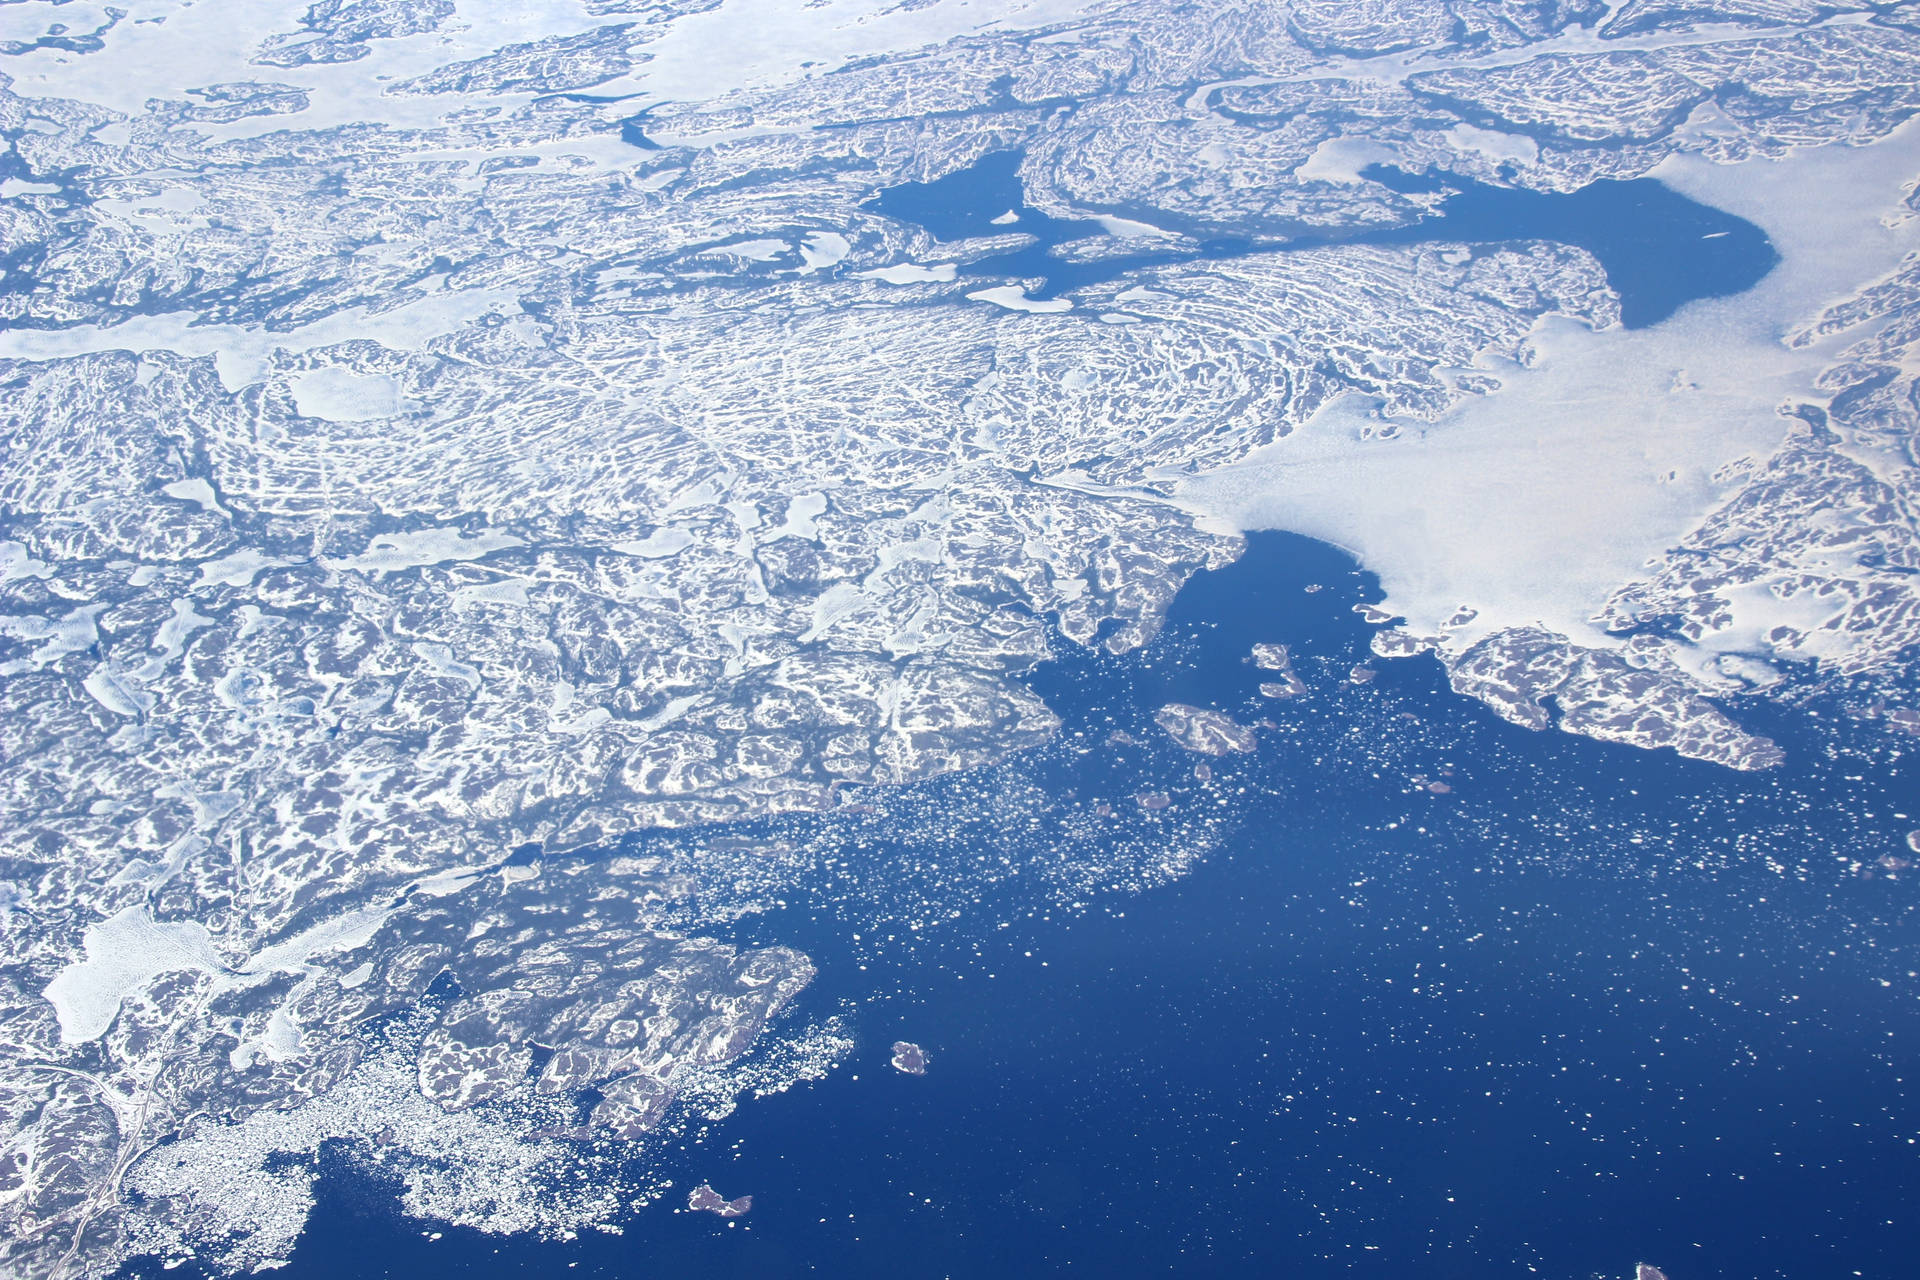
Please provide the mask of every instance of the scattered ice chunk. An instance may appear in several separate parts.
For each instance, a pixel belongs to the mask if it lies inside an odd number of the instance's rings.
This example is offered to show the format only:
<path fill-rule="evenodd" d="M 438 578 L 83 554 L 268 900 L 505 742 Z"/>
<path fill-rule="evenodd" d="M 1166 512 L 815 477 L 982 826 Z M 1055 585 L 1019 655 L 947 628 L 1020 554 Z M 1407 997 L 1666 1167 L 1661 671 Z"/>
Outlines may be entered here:
<path fill-rule="evenodd" d="M 1177 233 L 1171 232 L 1147 222 L 1110 215 L 1096 215 L 1094 220 L 1110 235 L 1124 239 L 1177 238 Z"/>
<path fill-rule="evenodd" d="M 845 236 L 832 232 L 817 232 L 806 236 L 801 249 L 803 265 L 799 270 L 799 274 L 809 274 L 844 261 L 851 249 L 851 245 Z"/>
<path fill-rule="evenodd" d="M 9 582 L 26 578 L 46 578 L 51 572 L 50 566 L 32 556 L 23 544 L 10 540 L 0 540 L 0 582 Z"/>
<path fill-rule="evenodd" d="M 874 280 L 895 285 L 932 282 L 946 283 L 955 280 L 957 272 L 957 263 L 945 263 L 928 267 L 908 263 L 855 273 L 854 278 Z"/>
<path fill-rule="evenodd" d="M 972 292 L 965 295 L 971 299 L 988 302 L 1012 310 L 1043 314 L 1059 313 L 1071 310 L 1073 305 L 1072 301 L 1062 298 L 1057 299 L 1037 300 L 1028 298 L 1024 287 L 1017 285 L 1005 285 Z"/>
<path fill-rule="evenodd" d="M 494 582 L 474 584 L 458 588 L 450 595 L 450 601 L 456 609 L 488 604 L 520 607 L 525 608 L 530 602 L 525 582 L 508 579 Z"/>
<path fill-rule="evenodd" d="M 194 503 L 206 510 L 224 512 L 216 492 L 208 480 L 202 477 L 190 477 L 164 485 L 161 490 L 170 497 Z"/>
<path fill-rule="evenodd" d="M 1327 140 L 1319 145 L 1309 157 L 1294 169 L 1292 176 L 1342 185 L 1353 185 L 1363 182 L 1361 171 L 1372 165 L 1398 165 L 1404 163 L 1398 153 L 1385 144 L 1366 138 L 1341 137 Z"/>
<path fill-rule="evenodd" d="M 816 520 L 827 511 L 828 499 L 824 493 L 816 491 L 797 495 L 791 499 L 781 525 L 768 531 L 761 540 L 767 542 L 788 536 L 812 541 L 817 535 Z"/>
<path fill-rule="evenodd" d="M 332 562 L 330 567 L 374 575 L 449 562 L 478 560 L 501 550 L 525 546 L 524 538 L 488 531 L 467 537 L 459 529 L 440 527 L 376 536 L 361 554 Z"/>
<path fill-rule="evenodd" d="M 238 588 L 248 587 L 257 575 L 265 570 L 290 564 L 288 559 L 268 555 L 256 549 L 246 548 L 200 564 L 199 586 L 223 585 Z"/>
<path fill-rule="evenodd" d="M 729 243 L 709 250 L 709 254 L 734 257 L 753 262 L 775 262 L 792 252 L 792 246 L 785 240 L 769 238 L 760 238 Z"/>
<path fill-rule="evenodd" d="M 103 706 L 116 714 L 132 718 L 140 718 L 153 710 L 155 698 L 129 679 L 103 665 L 94 669 L 82 682 L 86 692 Z"/>
<path fill-rule="evenodd" d="M 416 642 L 410 646 L 412 652 L 424 660 L 435 674 L 446 676 L 463 681 L 476 690 L 485 683 L 475 668 L 454 658 L 450 647 L 444 644 L 425 642 Z"/>
<path fill-rule="evenodd" d="M 395 417 L 416 407 L 402 395 L 398 383 L 387 375 L 358 373 L 331 365 L 293 379 L 291 387 L 297 410 L 302 416 L 340 422 L 367 421 Z"/>
<path fill-rule="evenodd" d="M 172 604 L 172 615 L 157 628 L 150 647 L 162 654 L 162 661 L 170 660 L 183 650 L 186 639 L 194 631 L 213 624 L 215 619 L 198 613 L 188 599 L 175 599 Z"/>
<path fill-rule="evenodd" d="M 395 349 L 416 349 L 485 315 L 520 311 L 518 296 L 509 290 L 443 290 L 372 316 L 359 307 L 345 308 L 289 331 L 277 332 L 235 324 L 207 324 L 193 311 L 135 315 L 114 325 L 79 325 L 53 330 L 0 328 L 0 358 L 46 360 L 94 352 L 168 350 L 187 357 L 213 356 L 222 385 L 231 393 L 260 380 L 274 351 L 303 352 L 365 338 Z"/>
<path fill-rule="evenodd" d="M 662 559 L 674 557 L 688 548 L 698 544 L 698 540 L 685 529 L 672 526 L 659 528 L 644 539 L 623 541 L 612 544 L 611 549 L 629 555 L 650 559 Z"/>
<path fill-rule="evenodd" d="M 85 959 L 67 964 L 44 989 L 43 996 L 54 1006 L 64 1044 L 92 1041 L 108 1030 L 124 999 L 161 974 L 182 969 L 196 969 L 215 974 L 226 970 L 206 928 L 197 922 L 155 923 L 145 905 L 135 905 L 87 928 L 84 935 Z"/>
<path fill-rule="evenodd" d="M 1447 141 L 1462 152 L 1474 152 L 1494 160 L 1526 166 L 1534 164 L 1539 159 L 1539 145 L 1533 139 L 1523 135 L 1481 128 L 1463 123 L 1451 128 L 1446 135 Z"/>

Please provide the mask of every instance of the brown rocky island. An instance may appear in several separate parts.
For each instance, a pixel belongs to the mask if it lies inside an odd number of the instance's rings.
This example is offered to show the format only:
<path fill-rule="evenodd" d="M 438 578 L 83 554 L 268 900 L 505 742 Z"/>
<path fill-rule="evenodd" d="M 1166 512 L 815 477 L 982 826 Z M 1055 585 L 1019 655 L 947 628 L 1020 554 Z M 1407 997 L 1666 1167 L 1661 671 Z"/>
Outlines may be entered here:
<path fill-rule="evenodd" d="M 722 1197 L 708 1183 L 703 1183 L 689 1192 L 688 1207 L 691 1211 L 711 1212 L 723 1218 L 733 1218 L 744 1215 L 751 1209 L 753 1197 L 748 1195 L 729 1200 Z"/>

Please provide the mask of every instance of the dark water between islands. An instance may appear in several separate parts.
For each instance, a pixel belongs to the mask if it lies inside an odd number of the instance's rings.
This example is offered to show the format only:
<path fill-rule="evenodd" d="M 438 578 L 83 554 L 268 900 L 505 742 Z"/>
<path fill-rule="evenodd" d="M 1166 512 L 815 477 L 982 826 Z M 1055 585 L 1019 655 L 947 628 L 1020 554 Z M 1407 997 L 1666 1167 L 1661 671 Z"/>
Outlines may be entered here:
<path fill-rule="evenodd" d="M 1438 211 L 1408 226 L 1347 235 L 1320 233 L 1260 249 L 1332 243 L 1399 244 L 1446 242 L 1486 245 L 1539 239 L 1580 247 L 1595 255 L 1620 299 L 1626 328 L 1644 328 L 1667 318 L 1687 302 L 1741 293 L 1764 277 L 1779 260 L 1765 232 L 1751 222 L 1694 201 L 1653 179 L 1601 180 L 1569 193 L 1544 193 L 1488 184 L 1451 174 L 1414 175 L 1375 165 L 1362 174 L 1398 192 L 1445 192 Z M 1012 232 L 1037 236 L 1038 244 L 965 265 L 963 274 L 985 278 L 1041 277 L 1046 283 L 1034 296 L 1049 297 L 1153 265 L 1237 256 L 1256 248 L 1245 241 L 1207 241 L 1199 255 L 1161 251 L 1073 264 L 1051 255 L 1055 246 L 1101 233 L 1097 222 L 1055 219 L 1026 205 L 1018 170 L 1023 153 L 1006 151 L 988 154 L 970 168 L 928 183 L 909 183 L 883 190 L 866 207 L 886 216 L 919 225 L 944 241 Z M 1138 215 L 1152 222 L 1152 210 Z"/>
<path fill-rule="evenodd" d="M 1809 721 L 1741 703 L 1737 713 L 1788 749 L 1787 766 L 1758 776 L 1507 724 L 1449 691 L 1430 659 L 1379 664 L 1371 685 L 1348 683 L 1370 635 L 1350 606 L 1378 594 L 1340 553 L 1297 536 L 1258 535 L 1241 562 L 1189 584 L 1150 650 L 1116 660 L 1071 653 L 1033 678 L 1067 723 L 1064 742 L 995 771 L 911 789 L 879 817 L 841 819 L 858 874 L 741 925 L 736 941 L 801 946 L 821 969 L 784 1028 L 842 1011 L 859 1043 L 852 1061 L 823 1081 L 745 1104 L 705 1141 L 665 1155 L 677 1189 L 612 1236 L 549 1244 L 449 1230 L 436 1242 L 345 1163 L 328 1163 L 318 1210 L 285 1280 L 409 1277 L 1135 1276 L 1352 1277 L 1624 1276 L 1645 1259 L 1676 1280 L 1909 1276 L 1920 1241 L 1920 1107 L 1913 1081 L 1916 878 L 1863 877 L 1849 863 L 1899 849 L 1920 808 L 1907 740 L 1829 709 Z M 1070 823 L 1179 841 L 1210 831 L 1219 847 L 1178 881 L 1137 894 L 1084 894 L 1084 910 L 1048 908 L 1041 867 Z M 1036 868 L 962 905 L 958 921 L 885 942 L 874 931 L 894 879 L 905 902 L 931 892 L 913 822 L 938 823 Z M 1150 711 L 1174 699 L 1273 719 L 1255 755 L 1212 761 L 1209 783 L 1151 727 Z M 1256 640 L 1290 643 L 1309 696 L 1283 705 L 1259 698 L 1245 653 Z M 1035 826 L 981 815 L 992 794 L 1041 785 L 1058 811 Z M 755 1204 L 736 1224 L 673 1209 L 699 1181 Z M 922 1079 L 889 1068 L 895 1038 L 920 1042 L 932 1060 Z M 1163 791 L 1169 807 L 1145 812 L 1129 797 Z"/>
<path fill-rule="evenodd" d="M 859 1042 L 853 1060 L 822 1081 L 744 1105 L 702 1141 L 656 1154 L 677 1187 L 613 1236 L 553 1244 L 439 1228 L 400 1217 L 393 1193 L 342 1159 L 323 1160 L 320 1203 L 286 1280 L 414 1276 L 1115 1276 L 1352 1277 L 1621 1276 L 1646 1259 L 1677 1280 L 1908 1276 L 1920 1244 L 1920 1102 L 1908 1077 L 1917 1017 L 1915 875 L 1860 874 L 1920 822 L 1920 794 L 1903 740 L 1832 705 L 1812 719 L 1741 703 L 1736 714 L 1783 743 L 1790 763 L 1760 776 L 1508 725 L 1450 691 L 1431 660 L 1373 663 L 1353 604 L 1379 593 L 1340 552 L 1296 536 L 1256 535 L 1241 562 L 1188 584 L 1154 646 L 1117 660 L 1067 648 L 1031 682 L 1067 723 L 1059 746 L 878 800 L 882 813 L 763 824 L 740 835 L 840 840 L 849 863 L 775 912 L 743 920 L 730 941 L 801 947 L 821 971 L 780 1030 L 840 1013 Z M 1744 290 L 1776 261 L 1762 230 L 1649 182 L 1602 182 L 1560 197 L 1374 171 L 1404 189 L 1445 182 L 1441 213 L 1371 241 L 1552 239 L 1589 248 L 1607 269 L 1630 327 L 1655 323 L 1688 301 Z M 967 268 L 980 277 L 1044 276 L 1052 294 L 1173 256 L 1063 265 L 1045 251 L 1091 230 L 1023 208 L 1011 152 L 959 176 L 885 191 L 873 207 L 950 239 L 1018 229 L 1042 243 Z M 1169 746 L 1150 713 L 1171 700 L 1272 720 L 1255 755 L 1205 761 Z M 1116 851 L 1084 878 L 1122 884 L 1149 872 L 1156 851 L 1211 847 L 1183 876 L 1142 892 L 1061 890 L 1077 831 Z M 1286 704 L 1260 698 L 1247 650 L 1258 641 L 1287 642 L 1311 694 Z M 755 1204 L 737 1223 L 673 1210 L 700 1181 Z M 887 1065 L 894 1039 L 920 1042 L 932 1060 L 921 1079 Z M 1044 805 L 1010 810 L 995 798 L 1036 792 Z M 958 919 L 914 931 L 903 920 L 942 913 Z M 1366 686 L 1347 679 L 1357 662 L 1378 669 Z"/>

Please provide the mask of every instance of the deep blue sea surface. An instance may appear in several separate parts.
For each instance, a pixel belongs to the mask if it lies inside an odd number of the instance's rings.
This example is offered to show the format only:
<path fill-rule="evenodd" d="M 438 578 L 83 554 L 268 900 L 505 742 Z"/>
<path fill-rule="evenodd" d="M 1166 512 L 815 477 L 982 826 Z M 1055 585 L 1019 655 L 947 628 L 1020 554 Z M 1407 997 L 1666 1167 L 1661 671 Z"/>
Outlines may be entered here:
<path fill-rule="evenodd" d="M 796 823 L 840 840 L 851 863 L 781 911 L 744 920 L 737 941 L 801 946 L 821 970 L 785 1025 L 844 1012 L 859 1043 L 853 1060 L 821 1082 L 746 1104 L 705 1138 L 662 1152 L 677 1188 L 613 1236 L 544 1244 L 449 1230 L 437 1241 L 346 1164 L 329 1166 L 317 1215 L 285 1280 L 415 1276 L 1134 1276 L 1354 1277 L 1623 1276 L 1644 1259 L 1678 1280 L 1911 1276 L 1920 1245 L 1920 1110 L 1914 1091 L 1916 879 L 1865 865 L 1899 848 L 1920 807 L 1904 742 L 1829 699 L 1814 717 L 1741 702 L 1735 713 L 1782 741 L 1789 764 L 1759 775 L 1507 724 L 1449 690 L 1433 660 L 1375 661 L 1352 605 L 1379 592 L 1340 552 L 1296 536 L 1256 535 L 1241 562 L 1190 583 L 1150 649 L 1118 659 L 1066 652 L 1032 681 L 1068 722 L 1062 743 L 993 770 L 874 798 L 882 810 Z M 1208 839 L 1215 848 L 1177 880 L 1139 892 L 1078 891 L 1058 869 L 1071 830 L 1136 849 Z M 1206 761 L 1173 748 L 1148 717 L 1173 699 L 1271 719 L 1255 755 Z M 1288 642 L 1309 695 L 1283 704 L 1258 697 L 1254 641 Z M 675 1210 L 699 1181 L 755 1203 L 737 1222 Z M 932 1062 L 921 1079 L 889 1068 L 895 1038 L 922 1043 Z M 932 867 L 955 852 L 1010 870 L 988 889 L 967 867 Z M 1041 810 L 995 810 L 995 800 L 1035 786 L 1050 799 Z M 898 922 L 952 896 L 948 922 L 915 930 Z"/>
<path fill-rule="evenodd" d="M 1664 321 L 1686 302 L 1741 293 L 1769 272 L 1779 259 L 1764 231 L 1750 222 L 1691 200 L 1654 179 L 1600 180 L 1568 193 L 1534 192 L 1437 172 L 1417 176 L 1375 164 L 1362 175 L 1401 193 L 1434 193 L 1443 197 L 1437 210 L 1406 226 L 1341 234 L 1302 230 L 1265 244 L 1203 239 L 1200 252 L 1209 258 L 1327 243 L 1399 244 L 1441 242 L 1492 244 L 1544 240 L 1585 248 L 1597 258 L 1621 301 L 1623 325 L 1633 329 Z M 1100 233 L 1098 223 L 1058 219 L 1026 206 L 1018 170 L 1024 153 L 1011 150 L 987 154 L 969 168 L 927 183 L 909 183 L 884 190 L 867 204 L 874 212 L 921 226 L 944 241 L 1017 232 L 1035 237 L 1038 243 L 966 264 L 964 274 L 986 278 L 1029 277 L 1046 281 L 1034 297 L 1048 297 L 1154 265 L 1193 259 L 1193 252 L 1153 251 L 1075 263 L 1052 255 L 1057 246 Z M 1011 212 L 1016 220 L 995 224 Z M 1138 215 L 1154 221 L 1153 210 Z"/>

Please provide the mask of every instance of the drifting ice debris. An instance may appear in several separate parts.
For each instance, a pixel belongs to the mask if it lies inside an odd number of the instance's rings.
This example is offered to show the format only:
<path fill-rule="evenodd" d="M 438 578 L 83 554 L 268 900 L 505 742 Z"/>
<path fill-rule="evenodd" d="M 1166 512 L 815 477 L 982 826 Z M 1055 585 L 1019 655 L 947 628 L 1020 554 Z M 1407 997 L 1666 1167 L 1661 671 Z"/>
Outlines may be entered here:
<path fill-rule="evenodd" d="M 1384 58 L 1362 117 L 1410 157 L 1446 157 L 1463 178 L 1562 189 L 1823 145 L 1874 163 L 1915 79 L 1909 36 L 1891 25 L 1768 17 L 1769 33 L 1596 46 L 1589 5 L 1401 5 L 1297 0 L 1283 25 L 1235 3 L 1179 10 L 1159 0 L 1037 38 L 1014 23 L 836 73 L 733 92 L 732 50 L 709 50 L 714 97 L 661 103 L 640 125 L 619 95 L 574 92 L 627 74 L 716 0 L 592 0 L 583 10 L 647 17 L 579 29 L 580 6 L 527 6 L 505 46 L 496 25 L 453 22 L 453 0 L 316 3 L 272 34 L 233 25 L 179 64 L 138 68 L 129 116 L 84 100 L 123 69 L 124 45 L 41 63 L 31 98 L 0 82 L 23 171 L 8 182 L 9 286 L 0 292 L 0 423 L 11 442 L 0 517 L 0 1274 L 112 1275 L 158 1224 L 269 1222 L 245 1267 L 283 1260 L 298 1240 L 305 1185 L 264 1168 L 271 1154 L 360 1136 L 389 1154 L 416 1150 L 445 1215 L 492 1231 L 578 1226 L 599 1210 L 536 1207 L 530 1148 L 500 1109 L 595 1088 L 597 1135 L 652 1132 L 701 1074 L 753 1067 L 761 1028 L 813 974 L 798 952 L 739 952 L 697 935 L 732 916 L 703 916 L 695 871 L 636 871 L 645 893 L 603 895 L 605 869 L 434 877 L 528 847 L 546 855 L 665 830 L 828 807 L 845 786 L 879 788 L 991 764 L 1054 735 L 1058 718 L 1017 678 L 1061 642 L 1117 653 L 1148 643 L 1186 578 L 1243 546 L 1153 495 L 1151 478 L 1241 463 L 1352 391 L 1377 401 L 1381 420 L 1441 423 L 1483 369 L 1526 361 L 1543 322 L 1618 325 L 1620 296 L 1582 248 L 1537 241 L 1451 254 L 1428 245 L 1314 242 L 1284 251 L 1144 264 L 1050 300 L 987 290 L 966 302 L 970 268 L 1100 209 L 1151 210 L 1199 235 L 1267 243 L 1277 228 L 1407 227 L 1427 209 L 1336 165 L 1356 159 L 1354 98 L 1293 74 L 1330 54 Z M 1752 769 L 1779 760 L 1672 657 L 1781 601 L 1780 626 L 1761 632 L 1765 658 L 1818 660 L 1820 675 L 1884 673 L 1920 638 L 1920 540 L 1902 475 L 1883 475 L 1825 441 L 1847 431 L 1873 457 L 1906 456 L 1914 390 L 1907 343 L 1920 274 L 1877 280 L 1790 340 L 1862 343 L 1819 378 L 1830 422 L 1761 460 L 1683 544 L 1614 596 L 1601 624 L 1659 651 L 1587 649 L 1536 629 L 1494 631 L 1443 657 L 1457 688 L 1508 719 Z M 1017 146 L 1022 190 L 1014 216 L 947 235 L 862 207 L 881 187 L 951 174 Z M 458 984 L 398 1067 L 367 1060 L 354 1028 L 418 1007 L 442 972 Z M 387 80 L 343 117 L 259 67 L 359 64 Z M 1697 6 L 1616 5 L 1600 37 L 1688 28 Z M 1212 752 L 1252 749 L 1253 731 L 1206 711 L 1174 717 Z M 836 1032 L 800 1041 L 781 1079 L 849 1051 Z M 1197 113 L 1163 111 L 1169 93 L 1220 83 Z M 1888 729 L 1920 734 L 1920 711 L 1885 713 Z M 1142 810 L 1166 810 L 1166 792 L 1124 793 Z"/>

